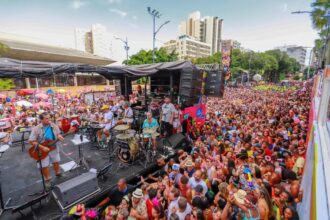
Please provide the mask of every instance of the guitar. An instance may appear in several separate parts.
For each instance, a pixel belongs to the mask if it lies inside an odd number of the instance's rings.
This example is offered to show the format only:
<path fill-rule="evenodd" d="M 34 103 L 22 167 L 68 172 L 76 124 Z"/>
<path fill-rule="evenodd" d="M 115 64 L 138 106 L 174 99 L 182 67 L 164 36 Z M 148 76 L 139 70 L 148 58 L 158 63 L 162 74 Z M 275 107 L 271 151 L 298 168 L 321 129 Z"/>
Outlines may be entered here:
<path fill-rule="evenodd" d="M 31 158 L 35 160 L 44 159 L 46 158 L 49 153 L 50 152 L 55 149 L 55 147 L 54 145 L 60 140 L 58 139 L 54 140 L 47 140 L 40 143 L 38 147 L 36 147 L 32 146 L 28 149 L 28 152 Z M 73 128 L 66 133 L 61 136 L 65 137 L 68 136 L 68 135 L 73 133 L 77 131 L 75 130 L 77 129 Z M 50 151 L 46 151 L 42 148 L 48 148 L 49 150 Z M 37 148 L 38 148 L 40 149 L 38 150 Z"/>

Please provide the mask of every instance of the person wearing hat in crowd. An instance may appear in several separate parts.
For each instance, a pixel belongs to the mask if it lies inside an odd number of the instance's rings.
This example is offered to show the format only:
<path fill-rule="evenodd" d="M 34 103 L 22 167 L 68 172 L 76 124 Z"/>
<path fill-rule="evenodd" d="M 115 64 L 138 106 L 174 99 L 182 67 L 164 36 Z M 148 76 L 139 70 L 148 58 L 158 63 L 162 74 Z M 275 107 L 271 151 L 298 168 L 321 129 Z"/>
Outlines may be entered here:
<path fill-rule="evenodd" d="M 148 214 L 147 210 L 146 201 L 144 200 L 144 196 L 142 190 L 139 188 L 137 188 L 132 194 L 132 206 L 129 217 L 139 220 L 143 220 L 148 219 Z"/>
<path fill-rule="evenodd" d="M 179 172 L 180 168 L 180 164 L 173 164 L 172 167 L 172 171 L 169 175 L 170 182 L 171 182 L 176 186 L 178 185 L 180 178 L 183 175 Z"/>

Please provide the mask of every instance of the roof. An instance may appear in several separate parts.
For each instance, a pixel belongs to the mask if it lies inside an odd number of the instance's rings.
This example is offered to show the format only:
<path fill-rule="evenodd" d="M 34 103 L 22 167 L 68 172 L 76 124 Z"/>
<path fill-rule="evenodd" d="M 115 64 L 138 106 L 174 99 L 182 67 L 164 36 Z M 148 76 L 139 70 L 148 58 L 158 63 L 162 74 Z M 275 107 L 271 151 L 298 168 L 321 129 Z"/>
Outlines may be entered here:
<path fill-rule="evenodd" d="M 66 73 L 73 74 L 78 72 L 93 73 L 98 73 L 102 75 L 108 79 L 117 79 L 121 78 L 125 76 L 133 78 L 138 78 L 144 76 L 148 76 L 162 72 L 166 71 L 176 71 L 198 69 L 191 62 L 183 61 L 179 61 L 163 63 L 149 64 L 130 66 L 99 66 L 84 64 L 64 63 L 32 61 L 25 61 L 6 58 L 0 58 L 0 78 L 13 78 L 36 77 L 48 77 L 54 74 Z"/>
<path fill-rule="evenodd" d="M 50 62 L 73 63 L 77 63 L 95 65 L 106 65 L 116 62 L 113 60 L 108 58 L 95 55 L 85 52 L 74 49 L 67 48 L 43 44 L 7 34 L 0 33 L 0 42 L 8 47 L 2 55 L 4 57 L 21 60 L 37 61 Z"/>

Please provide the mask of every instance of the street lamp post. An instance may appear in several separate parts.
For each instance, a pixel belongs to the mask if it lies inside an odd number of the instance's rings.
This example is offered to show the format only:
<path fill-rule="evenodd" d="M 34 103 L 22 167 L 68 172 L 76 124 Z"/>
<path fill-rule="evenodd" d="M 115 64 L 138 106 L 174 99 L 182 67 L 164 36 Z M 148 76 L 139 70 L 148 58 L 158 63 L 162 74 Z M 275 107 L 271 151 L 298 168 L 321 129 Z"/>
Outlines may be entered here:
<path fill-rule="evenodd" d="M 153 43 L 152 56 L 152 60 L 153 64 L 155 61 L 155 46 L 156 36 L 157 34 L 163 26 L 169 23 L 171 21 L 165 21 L 162 25 L 161 24 L 157 30 L 156 29 L 156 18 L 160 18 L 161 15 L 160 12 L 155 9 L 152 10 L 151 7 L 148 7 L 147 9 L 149 14 L 152 16 L 153 22 Z"/>
<path fill-rule="evenodd" d="M 128 65 L 128 59 L 129 57 L 128 52 L 130 48 L 128 45 L 128 39 L 126 35 L 126 40 L 121 39 L 123 38 L 115 37 L 116 40 L 119 40 L 123 42 L 124 44 L 124 49 L 126 52 L 126 65 Z"/>

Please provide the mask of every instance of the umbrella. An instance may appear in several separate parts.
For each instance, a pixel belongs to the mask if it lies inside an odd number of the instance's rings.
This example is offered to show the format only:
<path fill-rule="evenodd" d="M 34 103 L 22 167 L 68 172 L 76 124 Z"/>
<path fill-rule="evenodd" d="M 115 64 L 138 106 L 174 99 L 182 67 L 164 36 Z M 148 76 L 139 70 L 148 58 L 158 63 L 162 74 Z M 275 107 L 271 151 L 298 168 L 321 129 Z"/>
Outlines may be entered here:
<path fill-rule="evenodd" d="M 63 89 L 58 89 L 57 92 L 60 93 L 65 93 L 67 91 Z"/>
<path fill-rule="evenodd" d="M 258 74 L 256 74 L 253 76 L 253 80 L 258 82 L 258 81 L 262 80 L 262 76 Z"/>
<path fill-rule="evenodd" d="M 50 107 L 51 105 L 51 103 L 50 102 L 46 102 L 43 101 L 33 104 L 33 107 L 37 107 L 41 106 L 46 107 Z"/>
<path fill-rule="evenodd" d="M 20 89 L 22 90 L 18 90 L 17 93 L 16 91 L 17 95 L 21 96 L 30 95 L 34 94 L 34 90 L 28 89 Z"/>
<path fill-rule="evenodd" d="M 46 92 L 46 94 L 50 95 L 54 95 L 55 92 L 51 89 L 48 89 Z"/>
<path fill-rule="evenodd" d="M 29 107 L 33 106 L 32 103 L 25 100 L 21 100 L 21 101 L 16 102 L 16 105 L 21 107 L 24 106 Z"/>
<path fill-rule="evenodd" d="M 6 97 L 6 95 L 2 94 L 0 94 L 0 99 L 5 99 Z"/>
<path fill-rule="evenodd" d="M 36 94 L 35 97 L 43 99 L 48 99 L 48 95 L 43 93 L 38 93 L 40 94 Z"/>

